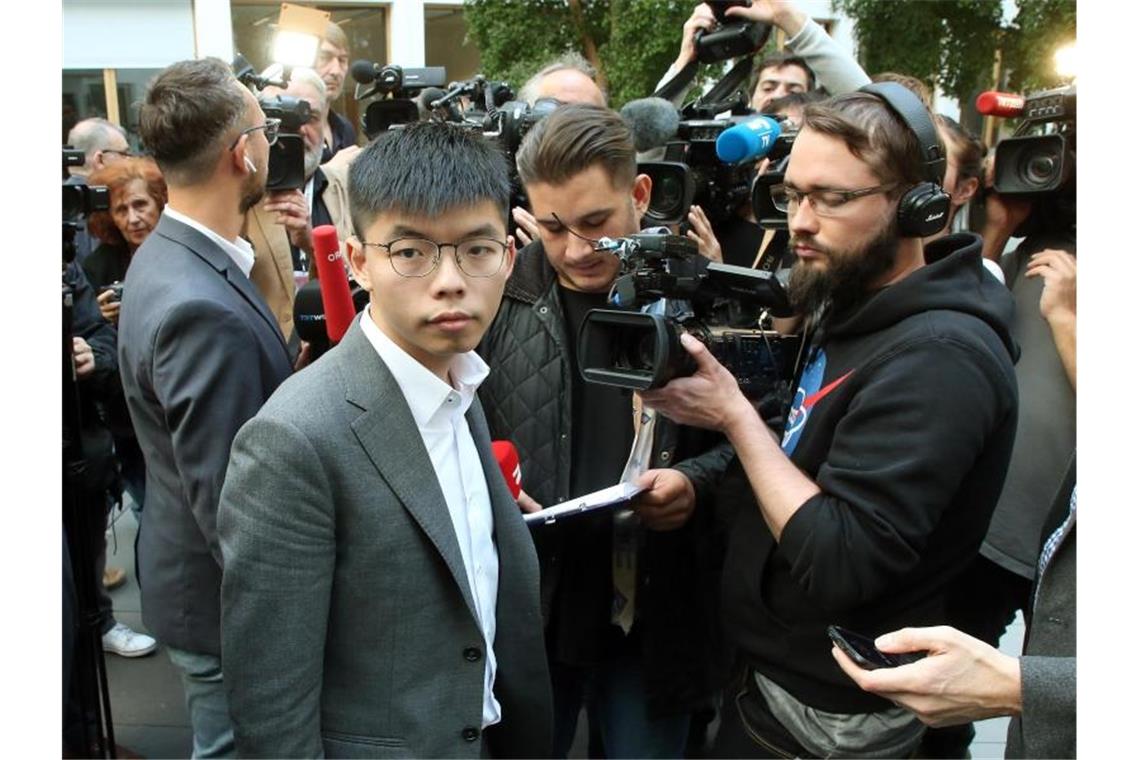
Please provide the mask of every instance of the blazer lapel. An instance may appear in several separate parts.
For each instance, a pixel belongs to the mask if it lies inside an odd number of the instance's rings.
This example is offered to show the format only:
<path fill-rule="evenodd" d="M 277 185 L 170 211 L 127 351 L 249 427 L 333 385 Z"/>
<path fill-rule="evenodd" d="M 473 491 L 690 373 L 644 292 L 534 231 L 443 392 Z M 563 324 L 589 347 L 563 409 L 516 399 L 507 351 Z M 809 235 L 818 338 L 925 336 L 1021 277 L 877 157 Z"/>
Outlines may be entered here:
<path fill-rule="evenodd" d="M 478 618 L 458 542 L 445 499 L 429 456 L 407 403 L 396 381 L 363 332 L 358 322 L 354 323 L 334 352 L 340 355 L 346 381 L 346 400 L 363 411 L 350 423 L 355 436 L 377 470 L 441 555 L 474 618 Z"/>
<path fill-rule="evenodd" d="M 262 210 L 260 206 L 255 206 L 250 215 L 258 233 L 258 239 L 255 243 L 255 262 L 259 259 L 266 260 L 266 268 L 272 271 L 272 276 L 278 281 L 282 293 L 291 293 L 294 287 L 292 253 L 287 234 L 282 226 L 270 221 L 267 213 Z M 258 243 L 264 243 L 263 251 Z"/>
<path fill-rule="evenodd" d="M 155 230 L 156 233 L 184 246 L 224 276 L 227 280 L 267 323 L 277 337 L 288 358 L 289 352 L 277 322 L 263 299 L 253 286 L 248 277 L 244 275 L 230 256 L 215 242 L 199 231 L 176 220 L 163 216 Z"/>

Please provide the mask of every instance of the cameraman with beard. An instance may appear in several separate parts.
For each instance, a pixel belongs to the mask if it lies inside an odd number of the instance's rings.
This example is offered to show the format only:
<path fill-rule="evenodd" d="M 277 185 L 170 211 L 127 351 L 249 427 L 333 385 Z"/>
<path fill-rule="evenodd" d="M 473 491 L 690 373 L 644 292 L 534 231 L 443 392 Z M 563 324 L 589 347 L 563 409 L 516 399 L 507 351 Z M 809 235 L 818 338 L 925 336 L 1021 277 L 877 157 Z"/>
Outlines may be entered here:
<path fill-rule="evenodd" d="M 344 164 L 321 167 L 322 144 L 321 127 L 328 109 L 327 91 L 323 80 L 311 69 L 297 68 L 293 70 L 286 90 L 270 86 L 261 91 L 261 100 L 285 96 L 299 99 L 310 104 L 310 119 L 299 128 L 304 146 L 304 186 L 298 189 L 269 191 L 264 202 L 251 208 L 245 215 L 244 232 L 256 252 L 250 278 L 267 302 L 287 340 L 293 340 L 293 308 L 297 276 L 307 277 L 313 269 L 312 260 L 313 246 L 312 233 L 313 227 L 329 224 L 336 226 L 339 240 L 345 241 L 351 233 L 348 213 L 346 171 Z M 279 76 L 279 72 L 271 69 L 263 74 L 270 79 Z"/>
<path fill-rule="evenodd" d="M 739 654 L 715 751 L 722 756 L 795 756 L 904 757 L 918 745 L 925 728 L 911 713 L 851 683 L 831 655 L 827 627 L 834 624 L 870 637 L 907 626 L 942 622 L 947 585 L 975 556 L 1001 489 L 1013 444 L 1017 418 L 1016 347 L 1008 331 L 1013 304 L 1006 290 L 980 266 L 981 241 L 973 234 L 948 235 L 923 249 L 922 238 L 941 227 L 950 204 L 940 189 L 945 155 L 929 112 L 913 94 L 895 83 L 882 83 L 805 108 L 803 127 L 792 150 L 783 186 L 795 263 L 788 289 L 794 302 L 814 326 L 782 442 L 765 426 L 732 377 L 697 339 L 682 338 L 698 367 L 695 374 L 643 395 L 644 401 L 680 423 L 724 431 L 737 452 L 736 501 L 722 588 L 723 623 Z"/>

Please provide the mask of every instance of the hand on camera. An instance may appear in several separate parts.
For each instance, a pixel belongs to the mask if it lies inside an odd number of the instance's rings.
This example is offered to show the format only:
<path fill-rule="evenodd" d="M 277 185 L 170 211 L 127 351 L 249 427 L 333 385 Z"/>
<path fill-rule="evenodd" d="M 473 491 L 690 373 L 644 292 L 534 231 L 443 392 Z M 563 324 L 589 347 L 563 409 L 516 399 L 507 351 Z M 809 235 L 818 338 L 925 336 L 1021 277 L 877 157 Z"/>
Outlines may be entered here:
<path fill-rule="evenodd" d="M 711 224 L 701 208 L 696 205 L 692 205 L 688 214 L 688 221 L 691 228 L 687 233 L 687 237 L 697 243 L 700 254 L 711 261 L 719 263 L 723 261 L 722 249 L 712 230 Z"/>
<path fill-rule="evenodd" d="M 112 289 L 108 288 L 99 294 L 96 299 L 101 314 L 104 319 L 114 325 L 117 325 L 121 304 L 116 298 L 116 292 Z"/>
<path fill-rule="evenodd" d="M 716 22 L 715 17 L 710 7 L 706 3 L 696 6 L 690 17 L 683 26 L 683 30 L 680 50 L 674 65 L 674 70 L 679 70 L 697 58 L 694 39 L 698 29 L 709 30 L 715 26 Z"/>
<path fill-rule="evenodd" d="M 1076 287 L 1077 267 L 1075 256 L 1064 251 L 1055 249 L 1046 249 L 1031 256 L 1025 275 L 1029 277 L 1041 277 L 1044 283 L 1039 306 L 1042 317 L 1051 324 L 1076 319 L 1076 305 L 1077 291 Z"/>
<path fill-rule="evenodd" d="M 91 375 L 95 369 L 95 358 L 91 347 L 82 337 L 73 337 L 73 355 L 75 366 L 76 375 L 79 379 L 83 379 Z"/>
<path fill-rule="evenodd" d="M 832 647 L 832 654 L 841 668 L 863 690 L 877 694 L 913 712 L 926 725 L 937 727 L 959 724 L 997 716 L 1019 714 L 1021 709 L 1020 660 L 1004 654 L 985 643 L 951 627 L 939 626 L 927 628 L 906 628 L 879 637 L 875 642 L 876 647 L 886 653 L 926 651 L 928 656 L 917 662 L 892 668 L 865 670 L 857 666 L 838 648 Z"/>
<path fill-rule="evenodd" d="M 793 0 L 752 0 L 750 7 L 731 7 L 726 10 L 726 17 L 735 20 L 743 20 L 758 21 L 770 24 L 779 28 L 790 38 L 795 36 L 802 28 L 807 19 L 806 15 Z"/>
<path fill-rule="evenodd" d="M 309 206 L 305 196 L 298 188 L 286 191 L 277 191 L 269 193 L 263 207 L 265 211 L 276 214 L 276 223 L 284 226 L 291 244 L 309 255 L 313 253 L 312 231 Z"/>
<path fill-rule="evenodd" d="M 538 225 L 534 216 L 528 211 L 521 207 L 514 207 L 512 210 L 512 216 L 517 225 L 515 237 L 520 247 L 526 246 L 538 238 Z"/>
<path fill-rule="evenodd" d="M 741 392 L 735 378 L 712 355 L 704 344 L 687 333 L 681 336 L 682 345 L 696 361 L 697 369 L 692 376 L 673 379 L 664 388 L 639 392 L 643 402 L 678 423 L 727 433 L 730 425 L 749 419 L 758 420 L 755 410 Z"/>
<path fill-rule="evenodd" d="M 651 530 L 662 531 L 674 530 L 684 525 L 695 508 L 695 489 L 687 476 L 678 470 L 672 469 L 656 469 L 645 472 L 638 480 L 638 485 L 646 488 L 631 501 L 631 507 L 645 525 Z"/>

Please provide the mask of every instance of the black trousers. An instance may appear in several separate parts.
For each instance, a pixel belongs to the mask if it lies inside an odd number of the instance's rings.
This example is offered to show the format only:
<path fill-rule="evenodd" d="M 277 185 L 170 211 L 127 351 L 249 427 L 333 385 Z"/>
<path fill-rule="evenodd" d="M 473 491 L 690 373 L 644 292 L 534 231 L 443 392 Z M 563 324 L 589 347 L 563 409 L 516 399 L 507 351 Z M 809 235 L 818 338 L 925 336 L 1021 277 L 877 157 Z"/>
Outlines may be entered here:
<path fill-rule="evenodd" d="M 708 757 L 717 758 L 809 758 L 814 757 L 795 740 L 771 713 L 764 698 L 758 690 L 750 667 L 738 666 L 729 687 L 725 691 L 722 702 L 720 727 Z"/>

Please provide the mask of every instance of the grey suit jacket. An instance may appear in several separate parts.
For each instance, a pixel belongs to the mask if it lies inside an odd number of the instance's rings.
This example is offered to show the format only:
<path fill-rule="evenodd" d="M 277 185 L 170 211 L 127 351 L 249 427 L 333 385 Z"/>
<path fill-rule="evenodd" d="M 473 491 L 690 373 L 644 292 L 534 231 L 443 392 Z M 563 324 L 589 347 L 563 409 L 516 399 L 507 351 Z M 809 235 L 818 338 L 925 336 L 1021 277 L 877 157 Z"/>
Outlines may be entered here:
<path fill-rule="evenodd" d="M 200 232 L 165 215 L 134 256 L 125 284 L 119 327 L 118 353 L 125 399 L 146 463 L 147 499 L 138 539 L 137 551 L 143 622 L 160 641 L 178 648 L 215 655 L 220 653 L 221 552 L 216 535 L 217 505 L 233 437 L 291 371 L 288 351 L 271 312 L 250 282 L 224 250 Z"/>
<path fill-rule="evenodd" d="M 500 569 L 497 610 L 495 695 L 502 707 L 503 721 L 480 736 L 485 652 L 460 552 L 444 497 L 410 410 L 397 384 L 356 322 L 338 347 L 286 382 L 237 436 L 222 495 L 218 527 L 225 561 L 223 585 L 223 663 L 238 751 L 243 756 L 439 757 L 548 756 L 551 750 L 551 699 L 538 598 L 538 564 L 530 536 L 492 456 L 485 419 L 477 400 L 466 415 L 490 491 Z"/>

